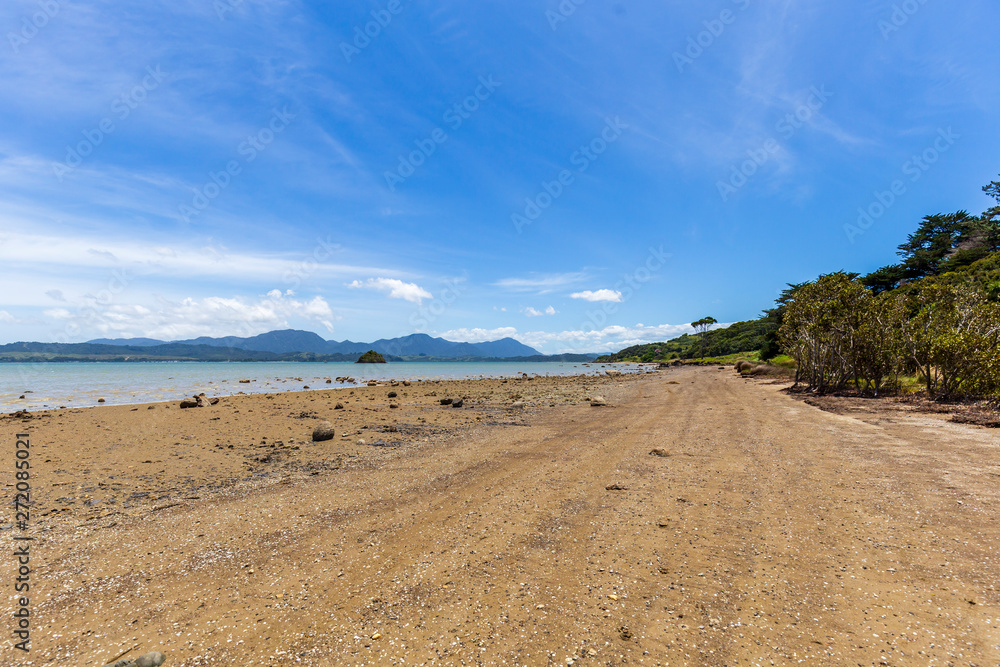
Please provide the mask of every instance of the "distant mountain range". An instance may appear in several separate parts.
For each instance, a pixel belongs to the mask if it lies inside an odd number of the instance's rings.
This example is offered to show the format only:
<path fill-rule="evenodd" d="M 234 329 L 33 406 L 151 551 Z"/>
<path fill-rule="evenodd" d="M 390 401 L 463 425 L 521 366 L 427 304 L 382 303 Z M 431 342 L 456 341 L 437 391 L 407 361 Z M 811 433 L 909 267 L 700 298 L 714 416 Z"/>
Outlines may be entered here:
<path fill-rule="evenodd" d="M 313 332 L 298 330 L 278 330 L 246 338 L 232 336 L 219 338 L 203 337 L 188 340 L 168 341 L 145 338 L 119 339 L 96 339 L 87 342 L 91 344 L 137 347 L 150 347 L 170 344 L 179 345 L 201 345 L 284 354 L 291 353 L 310 353 L 322 355 L 342 354 L 359 355 L 369 350 L 392 356 L 428 356 L 446 358 L 477 357 L 502 358 L 541 355 L 538 351 L 509 337 L 495 341 L 478 343 L 453 342 L 423 334 L 416 334 L 390 339 L 381 339 L 370 343 L 346 341 L 328 341 Z"/>
<path fill-rule="evenodd" d="M 526 361 L 592 361 L 598 354 L 541 355 L 538 351 L 511 338 L 481 343 L 453 342 L 419 333 L 392 339 L 381 339 L 371 343 L 328 341 L 311 332 L 296 330 L 282 330 L 246 338 L 236 337 L 211 338 L 207 337 L 178 341 L 165 341 L 147 338 L 98 339 L 76 344 L 22 342 L 0 345 L 0 362 L 91 361 L 310 361 L 333 362 L 356 361 L 359 356 L 369 350 L 378 351 L 389 361 L 470 361 L 493 360 Z"/>

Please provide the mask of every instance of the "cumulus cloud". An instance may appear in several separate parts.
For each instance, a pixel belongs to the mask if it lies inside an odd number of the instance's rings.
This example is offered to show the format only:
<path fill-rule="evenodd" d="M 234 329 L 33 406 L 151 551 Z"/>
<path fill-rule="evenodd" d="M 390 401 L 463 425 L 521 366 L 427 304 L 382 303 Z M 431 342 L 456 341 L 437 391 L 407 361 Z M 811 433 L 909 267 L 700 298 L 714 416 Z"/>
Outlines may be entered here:
<path fill-rule="evenodd" d="M 517 333 L 517 329 L 513 327 L 502 327 L 493 329 L 473 328 L 461 328 L 448 331 L 437 335 L 450 341 L 475 343 L 492 341 L 507 337 L 511 337 L 518 338 Z"/>
<path fill-rule="evenodd" d="M 419 304 L 425 299 L 432 299 L 432 294 L 414 283 L 407 283 L 397 279 L 379 278 L 373 278 L 366 281 L 353 280 L 347 287 L 358 289 L 363 288 L 386 292 L 390 298 L 397 298 Z"/>
<path fill-rule="evenodd" d="M 619 291 L 607 289 L 601 289 L 595 291 L 587 290 L 571 294 L 570 297 L 576 299 L 581 299 L 592 302 L 623 302 L 622 293 Z"/>
<path fill-rule="evenodd" d="M 585 328 L 552 332 L 540 331 L 519 332 L 513 326 L 494 329 L 456 329 L 437 334 L 448 340 L 467 342 L 481 342 L 494 340 L 504 337 L 510 337 L 547 354 L 603 352 L 613 352 L 634 345 L 665 341 L 687 333 L 694 333 L 690 324 L 674 324 L 651 325 L 637 324 L 633 326 L 612 325 L 599 329 Z"/>
<path fill-rule="evenodd" d="M 200 336 L 252 336 L 272 330 L 291 327 L 290 320 L 306 320 L 320 324 L 329 332 L 333 331 L 334 314 L 328 303 L 319 295 L 307 301 L 290 298 L 279 290 L 273 290 L 264 296 L 256 299 L 213 297 L 198 299 L 188 298 L 178 302 L 161 299 L 152 307 L 140 304 L 111 303 L 104 306 L 94 302 L 75 311 L 59 308 L 44 311 L 44 315 L 63 324 L 67 330 L 89 336 L 133 337 L 137 336 L 171 340 L 192 338 Z"/>
<path fill-rule="evenodd" d="M 550 305 L 542 311 L 540 311 L 532 307 L 528 307 L 523 310 L 524 314 L 529 317 L 533 317 L 549 315 L 554 315 L 559 311 L 556 311 L 554 307 Z"/>

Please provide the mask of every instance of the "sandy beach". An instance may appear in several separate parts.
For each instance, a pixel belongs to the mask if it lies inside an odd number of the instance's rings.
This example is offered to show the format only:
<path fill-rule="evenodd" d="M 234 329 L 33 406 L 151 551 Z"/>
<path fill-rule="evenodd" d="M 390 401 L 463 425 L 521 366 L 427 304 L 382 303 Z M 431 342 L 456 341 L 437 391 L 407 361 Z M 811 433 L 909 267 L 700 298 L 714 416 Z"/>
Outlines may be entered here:
<path fill-rule="evenodd" d="M 838 415 L 781 392 L 787 383 L 740 378 L 731 368 L 684 367 L 630 376 L 441 381 L 222 398 L 216 406 L 180 410 L 177 402 L 50 411 L 0 417 L 7 516 L 0 544 L 11 555 L 16 535 L 31 535 L 31 652 L 17 651 L 6 628 L 0 663 L 22 665 L 97 665 L 159 649 L 167 655 L 166 667 L 206 665 L 794 665 L 1000 665 L 1000 432 L 905 408 L 868 410 L 860 400 Z M 16 438 L 30 434 L 32 507 L 28 531 L 12 527 Z M 15 559 L 3 562 L 3 615 L 13 630 Z M 313 427 L 324 419 L 334 424 L 333 440 L 312 442 Z M 464 399 L 462 408 L 440 405 L 445 398 Z M 609 405 L 593 408 L 588 399 L 601 395 Z"/>

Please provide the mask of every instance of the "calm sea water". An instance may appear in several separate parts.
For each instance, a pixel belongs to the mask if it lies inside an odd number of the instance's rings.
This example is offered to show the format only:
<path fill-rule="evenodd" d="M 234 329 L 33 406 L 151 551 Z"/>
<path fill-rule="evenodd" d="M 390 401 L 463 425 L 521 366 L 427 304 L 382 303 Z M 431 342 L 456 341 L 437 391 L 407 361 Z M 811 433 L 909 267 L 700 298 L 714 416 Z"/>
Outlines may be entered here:
<path fill-rule="evenodd" d="M 349 376 L 358 380 L 453 379 L 511 377 L 522 373 L 557 376 L 600 373 L 603 365 L 578 363 L 462 362 L 400 362 L 387 364 L 254 362 L 247 363 L 176 362 L 127 363 L 98 362 L 94 363 L 0 363 L 0 412 L 65 407 L 82 407 L 98 405 L 98 398 L 105 398 L 105 404 L 128 404 L 181 399 L 203 391 L 210 396 L 232 395 L 239 392 L 252 393 L 301 391 L 306 384 L 313 390 L 346 385 L 334 381 L 330 386 L 324 382 L 327 377 Z M 239 379 L 252 379 L 250 384 L 240 384 Z"/>

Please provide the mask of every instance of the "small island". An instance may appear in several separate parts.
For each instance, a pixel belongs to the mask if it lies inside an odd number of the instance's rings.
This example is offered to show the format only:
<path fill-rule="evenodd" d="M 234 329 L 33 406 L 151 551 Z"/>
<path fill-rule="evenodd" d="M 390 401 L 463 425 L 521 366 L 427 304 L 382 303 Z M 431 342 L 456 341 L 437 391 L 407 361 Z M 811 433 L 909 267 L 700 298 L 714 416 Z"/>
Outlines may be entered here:
<path fill-rule="evenodd" d="M 386 363 L 386 361 L 380 353 L 370 350 L 365 353 L 358 359 L 356 363 Z"/>

